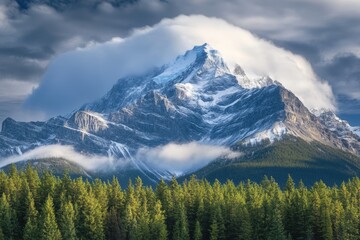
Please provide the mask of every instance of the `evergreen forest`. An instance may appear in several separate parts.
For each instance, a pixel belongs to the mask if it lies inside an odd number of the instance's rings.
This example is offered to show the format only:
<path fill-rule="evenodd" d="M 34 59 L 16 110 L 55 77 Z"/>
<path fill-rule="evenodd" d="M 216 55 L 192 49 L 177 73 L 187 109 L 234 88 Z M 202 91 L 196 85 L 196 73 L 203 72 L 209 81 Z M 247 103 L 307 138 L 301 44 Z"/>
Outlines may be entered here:
<path fill-rule="evenodd" d="M 46 171 L 40 174 L 29 165 L 24 171 L 18 171 L 14 164 L 7 173 L 0 171 L 0 239 L 49 240 L 83 240 L 121 239 L 136 240 L 161 240 L 165 239 L 182 240 L 192 239 L 196 240 L 255 239 L 279 240 L 296 239 L 347 239 L 351 240 L 360 239 L 360 178 L 354 178 L 337 186 L 327 186 L 320 180 L 311 187 L 307 187 L 301 182 L 295 183 L 290 176 L 282 189 L 274 179 L 265 177 L 260 183 L 248 181 L 236 185 L 231 181 L 221 184 L 218 180 L 213 183 L 193 177 L 179 184 L 175 178 L 169 181 L 160 181 L 156 187 L 145 186 L 140 178 L 129 182 L 126 189 L 122 189 L 116 177 L 111 181 L 75 179 L 66 174 L 60 177 Z"/>

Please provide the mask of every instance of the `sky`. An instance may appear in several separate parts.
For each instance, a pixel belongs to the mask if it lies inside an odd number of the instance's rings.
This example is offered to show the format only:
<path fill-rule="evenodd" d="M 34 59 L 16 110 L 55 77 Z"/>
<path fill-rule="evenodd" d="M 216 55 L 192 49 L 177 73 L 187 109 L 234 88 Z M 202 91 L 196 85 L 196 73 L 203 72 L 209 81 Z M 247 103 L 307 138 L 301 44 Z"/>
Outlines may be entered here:
<path fill-rule="evenodd" d="M 254 63 L 250 64 L 247 57 L 254 53 L 241 51 L 241 47 L 237 48 L 241 54 L 235 59 L 255 71 L 264 71 L 269 69 L 271 62 L 277 69 L 283 62 L 290 70 L 283 69 L 269 73 L 285 82 L 293 92 L 298 93 L 307 106 L 311 106 L 312 102 L 325 103 L 320 105 L 336 109 L 337 113 L 354 125 L 360 125 L 360 0 L 294 0 L 290 1 L 286 0 L 231 0 L 227 1 L 207 0 L 184 0 L 180 1 L 168 0 L 108 0 L 104 1 L 94 0 L 0 0 L 0 121 L 9 116 L 22 121 L 47 118 L 57 114 L 63 114 L 84 101 L 90 101 L 104 93 L 123 72 L 121 67 L 124 63 L 125 49 L 139 49 L 134 46 L 143 46 L 142 53 L 157 59 L 157 64 L 164 63 L 194 43 L 199 43 L 208 39 L 217 46 L 217 36 L 210 36 L 209 32 L 223 31 L 221 25 L 238 32 L 243 31 L 241 37 L 249 35 L 261 50 L 258 56 L 267 57 L 268 63 L 263 63 L 256 70 Z M 203 33 L 198 30 L 212 24 L 214 29 Z M 159 49 L 168 46 L 166 54 L 159 55 Z M 222 45 L 218 45 L 227 57 L 229 50 Z M 291 70 L 291 62 L 298 65 L 300 70 Z M 93 70 L 84 75 L 85 66 L 91 66 Z M 240 41 L 239 45 L 234 44 L 230 46 L 242 46 L 250 43 Z M 225 36 L 241 36 L 228 31 Z M 146 57 L 143 63 L 146 65 L 151 57 Z M 150 43 L 154 46 L 151 52 L 148 47 Z M 74 89 L 67 88 L 70 81 Z M 85 91 L 80 97 L 75 93 Z M 183 40 L 183 36 L 187 36 L 191 40 Z M 192 27 L 192 20 L 198 28 Z M 196 16 L 189 18 L 180 16 Z M 185 27 L 180 30 L 177 26 Z"/>

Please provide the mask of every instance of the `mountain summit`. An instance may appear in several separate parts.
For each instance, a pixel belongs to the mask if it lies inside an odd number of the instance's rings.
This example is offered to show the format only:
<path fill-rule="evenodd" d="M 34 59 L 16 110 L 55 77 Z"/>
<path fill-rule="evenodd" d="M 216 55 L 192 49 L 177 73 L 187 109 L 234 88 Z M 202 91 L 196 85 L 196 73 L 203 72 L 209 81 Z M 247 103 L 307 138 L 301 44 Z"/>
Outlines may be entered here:
<path fill-rule="evenodd" d="M 112 157 L 118 161 L 125 161 L 129 163 L 125 170 L 129 168 L 137 170 L 154 179 L 173 175 L 161 166 L 157 166 L 137 157 L 138 149 L 154 148 L 171 143 L 183 144 L 196 141 L 202 144 L 232 147 L 239 144 L 252 147 L 267 141 L 271 144 L 288 136 L 296 137 L 309 143 L 316 142 L 325 146 L 358 155 L 360 150 L 359 137 L 351 132 L 350 126 L 346 128 L 346 135 L 342 129 L 333 128 L 327 119 L 332 118 L 339 122 L 335 115 L 328 116 L 310 112 L 294 94 L 275 81 L 268 77 L 249 78 L 239 64 L 231 69 L 218 51 L 205 44 L 193 48 L 177 58 L 171 63 L 140 76 L 130 76 L 120 79 L 104 97 L 92 103 L 84 105 L 70 115 L 56 117 L 44 122 L 33 122 L 27 123 L 17 122 L 9 118 L 4 121 L 0 135 L 0 157 L 6 157 L 22 154 L 40 146 L 53 144 L 72 145 L 78 152 Z"/>

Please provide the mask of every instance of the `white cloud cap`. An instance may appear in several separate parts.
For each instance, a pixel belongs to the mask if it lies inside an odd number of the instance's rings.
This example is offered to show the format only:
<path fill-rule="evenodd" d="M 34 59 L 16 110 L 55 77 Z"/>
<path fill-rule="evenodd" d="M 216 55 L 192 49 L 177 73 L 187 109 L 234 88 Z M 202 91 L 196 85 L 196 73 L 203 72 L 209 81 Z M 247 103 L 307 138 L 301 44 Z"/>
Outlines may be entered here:
<path fill-rule="evenodd" d="M 220 19 L 196 15 L 192 16 L 180 16 L 173 19 L 165 19 L 153 26 L 135 30 L 129 37 L 123 39 L 117 38 L 105 43 L 93 43 L 84 48 L 69 52 L 61 55 L 52 61 L 46 72 L 40 85 L 27 100 L 26 105 L 34 110 L 45 111 L 48 115 L 65 114 L 84 103 L 92 101 L 104 95 L 119 78 L 132 73 L 140 73 L 146 71 L 155 66 L 160 66 L 173 60 L 173 58 L 196 45 L 207 43 L 219 51 L 227 62 L 231 64 L 238 63 L 250 75 L 267 75 L 283 84 L 283 86 L 292 91 L 309 108 L 320 108 L 335 109 L 333 93 L 329 84 L 320 80 L 314 72 L 310 64 L 301 56 L 294 54 L 256 36 L 247 31 Z"/>

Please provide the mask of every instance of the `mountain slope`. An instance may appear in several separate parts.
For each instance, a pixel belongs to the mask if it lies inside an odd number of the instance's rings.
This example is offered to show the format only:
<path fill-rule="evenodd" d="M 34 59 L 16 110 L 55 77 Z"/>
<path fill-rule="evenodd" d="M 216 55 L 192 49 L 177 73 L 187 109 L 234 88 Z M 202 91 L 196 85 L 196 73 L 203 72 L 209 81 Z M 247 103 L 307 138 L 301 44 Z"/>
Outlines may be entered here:
<path fill-rule="evenodd" d="M 54 174 L 54 175 L 61 176 L 66 173 L 73 177 L 80 177 L 91 178 L 88 172 L 78 165 L 66 159 L 60 158 L 44 158 L 40 159 L 30 159 L 26 161 L 22 161 L 13 163 L 17 169 L 21 171 L 25 171 L 28 165 L 35 169 L 40 173 L 44 173 L 46 170 Z M 11 168 L 12 164 L 8 164 L 2 168 L 5 172 L 9 172 Z"/>
<path fill-rule="evenodd" d="M 191 174 L 181 177 L 181 180 L 187 179 L 193 174 L 200 178 L 205 178 L 211 181 L 218 179 L 224 183 L 229 178 L 235 182 L 244 181 L 248 179 L 255 181 L 261 181 L 264 175 L 275 177 L 281 184 L 285 182 L 289 174 L 297 181 L 301 180 L 307 185 L 311 185 L 320 179 L 331 185 L 336 183 L 338 184 L 354 176 L 360 176 L 360 157 L 344 151 L 324 145 L 318 142 L 313 142 L 309 143 L 297 137 L 287 136 L 281 140 L 275 141 L 272 145 L 268 140 L 256 146 L 246 146 L 239 144 L 233 147 L 244 154 L 240 157 L 235 159 L 219 159 L 211 163 L 207 166 Z"/>

